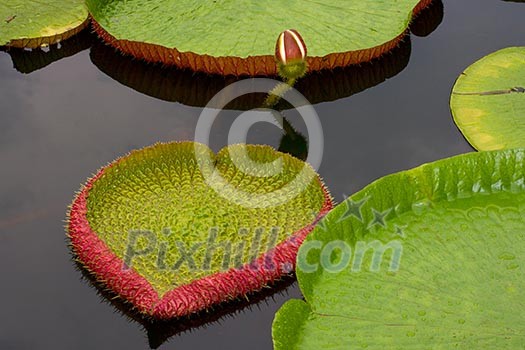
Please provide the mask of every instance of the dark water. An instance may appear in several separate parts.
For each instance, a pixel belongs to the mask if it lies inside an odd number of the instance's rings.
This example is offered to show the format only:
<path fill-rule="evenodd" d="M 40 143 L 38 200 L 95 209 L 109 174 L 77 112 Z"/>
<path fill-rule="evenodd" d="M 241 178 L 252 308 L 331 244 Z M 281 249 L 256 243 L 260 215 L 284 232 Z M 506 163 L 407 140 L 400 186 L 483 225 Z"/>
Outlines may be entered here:
<path fill-rule="evenodd" d="M 192 139 L 201 107 L 225 81 L 185 73 L 165 71 L 120 58 L 97 44 L 90 49 L 92 36 L 85 34 L 83 40 L 65 45 L 63 50 L 35 53 L 11 52 L 19 70 L 32 73 L 23 74 L 14 69 L 10 54 L 0 52 L 0 154 L 2 180 L 0 184 L 0 261 L 1 287 L 0 349 L 145 349 L 148 345 L 145 333 L 138 323 L 129 321 L 101 299 L 75 268 L 70 259 L 63 229 L 66 209 L 81 183 L 101 166 L 128 151 L 159 141 Z M 320 172 L 337 201 L 383 175 L 449 156 L 472 151 L 454 125 L 448 108 L 449 94 L 456 77 L 470 64 L 487 54 L 503 47 L 525 45 L 525 4 L 495 0 L 444 0 L 444 18 L 439 27 L 426 37 L 413 36 L 391 55 L 374 64 L 312 77 L 299 87 L 315 105 L 324 129 L 325 150 Z M 175 336 L 161 349 L 271 349 L 270 328 L 274 313 L 286 299 L 301 296 L 296 285 L 262 303 L 211 325 Z M 279 146 L 282 135 L 277 128 L 259 123 L 250 131 L 249 142 Z M 224 145 L 229 127 L 239 112 L 223 112 L 214 125 L 211 145 L 216 151 Z M 416 32 L 423 35 L 439 18 L 439 9 L 423 23 L 419 23 Z M 289 111 L 289 121 L 304 133 L 300 117 Z M 248 99 L 236 105 L 243 108 L 253 102 Z M 62 56 L 62 60 L 45 65 Z"/>

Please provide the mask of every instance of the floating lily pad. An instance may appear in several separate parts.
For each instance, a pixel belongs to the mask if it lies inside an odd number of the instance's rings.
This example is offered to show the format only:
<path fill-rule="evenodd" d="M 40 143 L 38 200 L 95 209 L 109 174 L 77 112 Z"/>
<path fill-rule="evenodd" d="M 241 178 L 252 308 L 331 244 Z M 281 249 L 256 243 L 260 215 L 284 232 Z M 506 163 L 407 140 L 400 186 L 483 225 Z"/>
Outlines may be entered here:
<path fill-rule="evenodd" d="M 352 196 L 329 213 L 306 239 L 299 251 L 297 265 L 298 281 L 306 301 L 294 300 L 287 302 L 277 314 L 272 328 L 275 350 L 314 349 L 515 349 L 523 348 L 525 281 L 525 149 L 466 154 L 428 164 L 380 179 Z"/>
<path fill-rule="evenodd" d="M 225 75 L 276 75 L 276 66 L 274 58 L 275 43 L 279 33 L 286 29 L 295 28 L 303 37 L 308 48 L 308 62 L 310 70 L 339 67 L 369 61 L 396 47 L 404 35 L 413 17 L 430 4 L 433 0 L 401 0 L 393 2 L 388 0 L 314 1 L 280 1 L 271 3 L 251 0 L 233 0 L 216 2 L 185 0 L 166 0 L 151 2 L 136 0 L 123 1 L 101 0 L 87 0 L 88 7 L 94 19 L 94 28 L 103 39 L 123 52 L 148 61 L 160 62 L 194 70 Z"/>
<path fill-rule="evenodd" d="M 331 208 L 331 199 L 315 171 L 303 162 L 265 146 L 229 146 L 216 155 L 204 145 L 190 142 L 157 145 L 133 152 L 102 169 L 80 192 L 73 203 L 69 220 L 69 233 L 74 252 L 82 263 L 106 286 L 146 315 L 162 319 L 188 315 L 258 290 L 289 273 L 293 268 L 298 247 L 317 219 Z"/>
<path fill-rule="evenodd" d="M 88 12 L 83 0 L 50 0 L 46 1 L 22 0 L 10 0 L 0 2 L 0 46 L 8 46 L 24 48 L 37 48 L 43 45 L 47 45 L 55 43 L 68 38 L 76 34 L 88 25 Z"/>
<path fill-rule="evenodd" d="M 483 58 L 466 69 L 458 79 L 453 90 L 450 103 L 455 122 L 465 137 L 473 147 L 479 150 L 492 150 L 525 147 L 525 47 L 512 47 L 495 52 Z"/>

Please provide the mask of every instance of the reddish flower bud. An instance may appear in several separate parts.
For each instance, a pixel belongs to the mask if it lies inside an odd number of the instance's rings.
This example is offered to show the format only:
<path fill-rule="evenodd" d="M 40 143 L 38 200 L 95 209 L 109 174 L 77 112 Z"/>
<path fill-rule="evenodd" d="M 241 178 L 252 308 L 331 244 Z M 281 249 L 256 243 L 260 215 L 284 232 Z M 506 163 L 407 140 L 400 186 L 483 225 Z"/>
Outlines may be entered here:
<path fill-rule="evenodd" d="M 285 65 L 289 63 L 300 62 L 305 60 L 307 53 L 306 46 L 300 34 L 295 30 L 291 29 L 283 32 L 279 35 L 276 46 L 275 55 L 278 62 Z"/>

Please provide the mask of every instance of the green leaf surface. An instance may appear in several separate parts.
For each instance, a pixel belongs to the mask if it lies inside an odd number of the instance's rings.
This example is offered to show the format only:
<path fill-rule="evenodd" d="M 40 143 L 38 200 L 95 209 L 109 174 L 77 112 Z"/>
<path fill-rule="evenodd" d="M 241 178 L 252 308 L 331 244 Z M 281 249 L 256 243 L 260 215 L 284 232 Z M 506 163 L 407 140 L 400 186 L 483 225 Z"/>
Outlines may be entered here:
<path fill-rule="evenodd" d="M 216 155 L 204 145 L 186 142 L 182 143 L 159 144 L 130 154 L 107 168 L 89 191 L 87 218 L 92 229 L 119 258 L 126 262 L 130 246 L 136 251 L 142 251 L 156 241 L 155 249 L 146 254 L 137 254 L 131 261 L 133 269 L 148 280 L 160 296 L 177 287 L 218 272 L 224 272 L 251 262 L 307 225 L 312 223 L 325 203 L 323 186 L 314 170 L 303 162 L 266 146 L 229 146 Z M 214 167 L 229 186 L 212 187 L 207 183 L 213 178 L 210 171 Z M 137 235 L 137 240 L 129 245 L 133 232 L 150 232 L 154 236 Z M 298 178 L 298 191 L 286 191 L 287 186 Z M 271 170 L 275 160 L 282 165 L 281 171 L 274 174 Z M 255 167 L 242 156 L 245 150 L 252 161 L 260 165 Z M 265 206 L 247 208 L 246 203 L 258 204 Z M 162 243 L 165 247 L 164 253 L 160 253 Z M 289 197 L 280 193 L 284 189 Z"/>
<path fill-rule="evenodd" d="M 105 30 L 118 39 L 155 44 L 181 51 L 218 57 L 230 56 L 245 58 L 249 56 L 269 55 L 273 56 L 276 40 L 280 32 L 286 29 L 293 28 L 298 30 L 304 38 L 310 56 L 323 56 L 333 53 L 367 49 L 381 45 L 392 40 L 400 35 L 407 29 L 419 0 L 349 0 L 345 1 L 333 0 L 320 1 L 306 0 L 281 1 L 225 0 L 219 1 L 197 0 L 167 0 L 151 1 L 131 0 L 125 1 L 103 0 L 87 0 L 87 4 L 93 17 Z"/>
<path fill-rule="evenodd" d="M 525 149 L 467 154 L 423 165 L 417 168 L 381 178 L 340 204 L 321 221 L 300 248 L 297 264 L 298 281 L 306 301 L 294 300 L 287 302 L 276 315 L 273 326 L 275 350 L 317 349 L 524 349 L 525 325 L 523 321 L 525 291 Z"/>
<path fill-rule="evenodd" d="M 44 37 L 53 37 L 60 36 L 81 26 L 85 23 L 88 17 L 88 12 L 83 0 L 49 0 L 45 1 L 25 0 L 10 0 L 0 2 L 0 46 L 8 45 L 14 41 L 37 39 Z M 54 42 L 44 42 L 41 43 L 50 44 Z"/>
<path fill-rule="evenodd" d="M 465 137 L 473 147 L 479 150 L 492 150 L 525 147 L 525 47 L 511 47 L 493 53 L 483 58 L 466 69 L 458 79 L 453 90 L 450 103 L 455 122 Z"/>

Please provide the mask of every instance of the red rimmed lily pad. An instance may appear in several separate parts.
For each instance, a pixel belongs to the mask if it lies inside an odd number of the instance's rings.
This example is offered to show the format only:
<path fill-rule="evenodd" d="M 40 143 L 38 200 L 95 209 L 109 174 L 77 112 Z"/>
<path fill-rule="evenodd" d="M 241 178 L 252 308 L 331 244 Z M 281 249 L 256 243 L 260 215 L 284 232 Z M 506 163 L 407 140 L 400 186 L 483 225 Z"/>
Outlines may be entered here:
<path fill-rule="evenodd" d="M 206 146 L 190 142 L 157 145 L 133 152 L 104 168 L 88 182 L 75 199 L 70 212 L 68 229 L 73 251 L 85 268 L 93 273 L 97 279 L 143 314 L 160 319 L 167 319 L 191 314 L 256 291 L 288 274 L 294 267 L 297 249 L 314 225 L 332 206 L 332 200 L 318 175 L 306 163 L 265 146 L 230 146 L 215 155 Z M 279 173 L 271 171 L 274 164 L 280 164 Z"/>
<path fill-rule="evenodd" d="M 221 2 L 164 0 L 148 3 L 136 0 L 123 2 L 107 0 L 88 0 L 87 4 L 93 17 L 93 27 L 104 40 L 124 53 L 149 61 L 158 62 L 192 70 L 225 75 L 273 75 L 277 73 L 274 56 L 275 40 L 284 29 L 293 28 L 300 32 L 308 47 L 308 60 L 309 70 L 331 69 L 369 61 L 380 56 L 398 45 L 414 16 L 431 4 L 433 0 L 403 0 L 394 2 L 386 0 L 349 1 L 342 3 L 338 1 L 265 2 L 246 0 L 225 1 Z"/>

